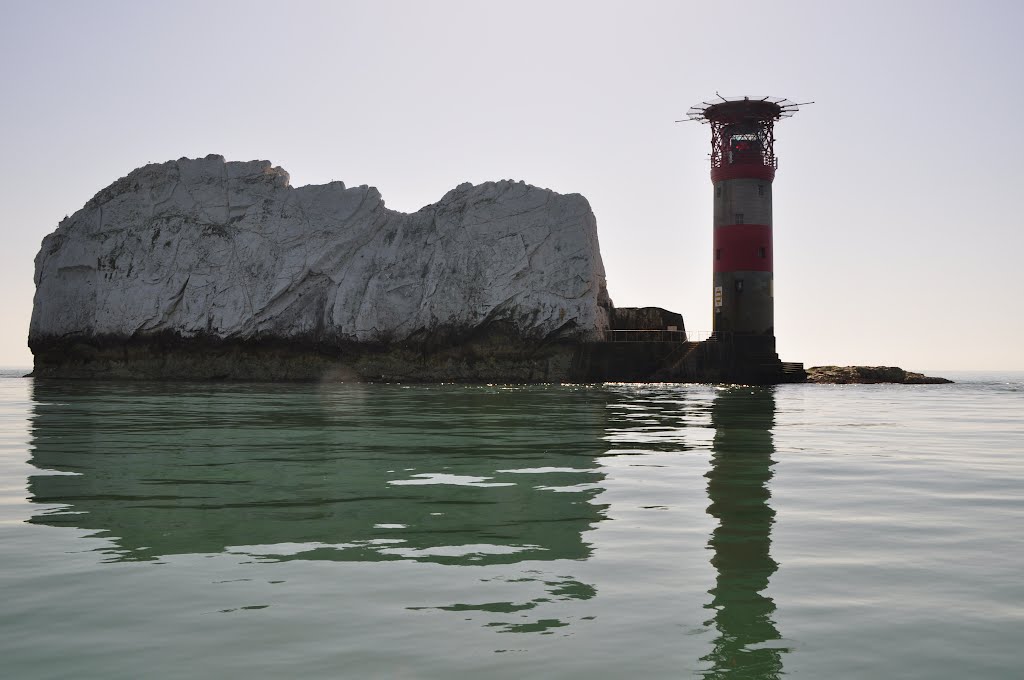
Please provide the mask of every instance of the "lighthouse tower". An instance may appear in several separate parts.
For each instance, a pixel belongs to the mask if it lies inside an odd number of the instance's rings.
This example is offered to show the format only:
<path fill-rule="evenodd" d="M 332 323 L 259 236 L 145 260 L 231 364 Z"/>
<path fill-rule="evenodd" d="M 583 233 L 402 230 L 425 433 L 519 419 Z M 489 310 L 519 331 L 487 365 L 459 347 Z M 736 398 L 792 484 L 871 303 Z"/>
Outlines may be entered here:
<path fill-rule="evenodd" d="M 775 350 L 773 287 L 772 186 L 778 165 L 774 150 L 774 125 L 776 121 L 794 115 L 799 105 L 781 98 L 761 97 L 726 98 L 719 96 L 717 101 L 699 103 L 688 110 L 686 118 L 708 124 L 711 129 L 711 176 L 714 194 L 713 283 L 713 339 L 729 347 L 730 362 L 740 373 L 779 362 Z"/>

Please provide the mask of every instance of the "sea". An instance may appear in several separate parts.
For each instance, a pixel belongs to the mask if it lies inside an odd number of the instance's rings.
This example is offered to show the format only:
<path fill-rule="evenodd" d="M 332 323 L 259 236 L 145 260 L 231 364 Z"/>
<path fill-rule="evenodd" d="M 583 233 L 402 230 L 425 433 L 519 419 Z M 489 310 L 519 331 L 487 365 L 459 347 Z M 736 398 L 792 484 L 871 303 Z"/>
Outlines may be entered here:
<path fill-rule="evenodd" d="M 1024 373 L 939 373 L 958 381 L 949 385 L 787 385 L 770 388 L 674 384 L 490 385 L 171 383 L 32 380 L 11 369 L 0 377 L 0 678 L 264 678 L 1024 678 Z"/>

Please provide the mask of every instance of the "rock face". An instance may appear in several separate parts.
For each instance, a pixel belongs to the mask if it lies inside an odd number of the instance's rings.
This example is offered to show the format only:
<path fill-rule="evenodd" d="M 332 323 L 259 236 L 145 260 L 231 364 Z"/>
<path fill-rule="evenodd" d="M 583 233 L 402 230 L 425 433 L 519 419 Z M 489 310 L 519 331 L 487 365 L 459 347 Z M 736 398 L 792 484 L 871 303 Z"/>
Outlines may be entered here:
<path fill-rule="evenodd" d="M 929 377 L 919 373 L 908 372 L 901 368 L 880 366 L 875 367 L 861 366 L 819 366 L 807 368 L 807 378 L 805 382 L 835 384 L 867 384 L 886 383 L 909 384 L 946 384 L 954 381 L 939 377 Z"/>
<path fill-rule="evenodd" d="M 38 375 L 109 375 L 123 377 L 312 377 L 330 363 L 360 374 L 381 370 L 381 348 L 399 348 L 408 355 L 482 341 L 503 345 L 512 355 L 525 347 L 596 340 L 609 327 L 609 303 L 593 213 L 582 195 L 564 195 L 512 181 L 460 185 L 436 203 L 409 214 L 388 210 L 375 187 L 347 188 L 342 182 L 293 188 L 285 171 L 265 161 L 227 162 L 220 155 L 144 166 L 107 187 L 45 238 L 35 262 L 36 293 L 29 337 Z M 254 373 L 236 364 L 237 350 L 259 354 L 272 347 L 285 368 Z M 399 377 L 444 378 L 444 367 L 417 372 L 417 359 L 390 359 Z M 375 349 L 376 364 L 362 367 L 368 347 Z M 493 365 L 480 373 L 453 377 L 487 379 Z"/>
<path fill-rule="evenodd" d="M 611 325 L 614 330 L 666 330 L 685 331 L 684 319 L 681 314 L 657 307 L 625 308 L 620 307 L 614 309 L 611 318 Z"/>

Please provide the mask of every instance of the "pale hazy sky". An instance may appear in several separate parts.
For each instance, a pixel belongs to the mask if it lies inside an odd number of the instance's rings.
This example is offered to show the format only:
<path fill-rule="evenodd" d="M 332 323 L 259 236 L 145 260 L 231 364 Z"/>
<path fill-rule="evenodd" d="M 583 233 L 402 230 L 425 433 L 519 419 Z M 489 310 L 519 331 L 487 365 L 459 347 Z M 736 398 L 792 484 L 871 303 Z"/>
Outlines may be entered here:
<path fill-rule="evenodd" d="M 30 366 L 26 340 L 33 295 L 33 260 L 42 238 L 102 188 L 144 163 L 219 153 L 231 160 L 267 159 L 291 172 L 293 186 L 335 180 L 377 186 L 390 208 L 413 212 L 460 183 L 511 178 L 588 198 L 595 213 L 611 297 L 617 306 L 661 306 L 683 313 L 688 329 L 708 330 L 711 323 L 711 193 L 706 126 L 676 122 L 690 105 L 714 95 L 770 95 L 815 102 L 775 128 L 780 166 L 774 186 L 776 330 L 782 360 L 821 363 L 899 365 L 909 369 L 1024 369 L 1022 284 L 1024 155 L 1020 118 L 1024 110 L 1024 3 L 1012 1 L 704 2 L 425 2 L 203 1 L 189 2 L 0 0 L 0 201 L 4 239 L 0 254 L 0 366 Z"/>

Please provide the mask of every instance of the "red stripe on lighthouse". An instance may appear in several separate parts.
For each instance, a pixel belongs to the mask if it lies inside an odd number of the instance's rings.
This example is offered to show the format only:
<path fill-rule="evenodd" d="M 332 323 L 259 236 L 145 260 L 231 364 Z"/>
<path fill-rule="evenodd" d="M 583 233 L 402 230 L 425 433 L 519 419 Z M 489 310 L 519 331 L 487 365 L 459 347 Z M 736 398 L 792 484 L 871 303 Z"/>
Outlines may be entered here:
<path fill-rule="evenodd" d="M 723 225 L 714 230 L 714 272 L 753 271 L 773 271 L 772 244 L 772 229 L 770 225 L 750 224 Z"/>
<path fill-rule="evenodd" d="M 713 167 L 710 172 L 712 181 L 716 183 L 722 181 L 733 179 L 758 179 L 769 182 L 773 182 L 776 171 L 774 167 L 765 166 L 760 164 L 727 164 L 720 167 Z"/>

